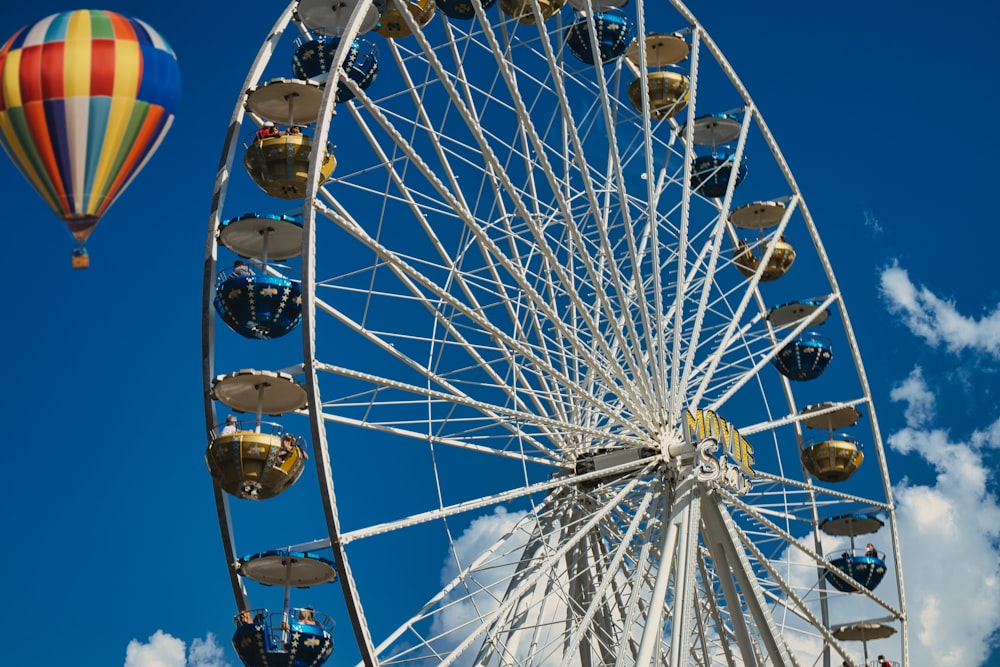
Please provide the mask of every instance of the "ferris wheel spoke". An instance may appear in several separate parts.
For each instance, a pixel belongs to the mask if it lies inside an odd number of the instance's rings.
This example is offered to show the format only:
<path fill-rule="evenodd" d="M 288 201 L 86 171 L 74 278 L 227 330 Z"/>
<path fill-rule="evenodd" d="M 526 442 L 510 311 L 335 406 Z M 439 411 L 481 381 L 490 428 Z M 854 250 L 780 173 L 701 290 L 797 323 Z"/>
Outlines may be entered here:
<path fill-rule="evenodd" d="M 759 298 L 757 290 L 759 279 L 774 247 L 772 243 L 765 252 L 765 257 L 761 262 L 740 300 L 726 330 L 723 334 L 718 348 L 722 350 L 729 350 L 734 341 L 743 340 L 742 336 L 737 337 L 738 328 L 745 312 L 752 300 Z M 708 365 L 700 374 L 701 384 L 694 392 L 694 404 L 698 405 L 724 356 L 721 353 L 707 357 Z M 798 201 L 798 197 L 793 197 L 778 225 L 779 236 L 790 220 Z M 761 360 L 745 378 L 748 379 L 757 373 L 773 356 Z M 723 404 L 727 396 L 723 396 L 718 402 L 712 404 L 713 409 Z M 742 382 L 732 387 L 729 395 L 738 390 Z M 799 332 L 805 328 L 806 323 L 802 323 L 798 328 Z M 775 354 L 780 347 L 775 345 Z"/>
<path fill-rule="evenodd" d="M 559 489 L 566 486 L 566 479 L 559 479 L 516 488 L 509 491 L 479 498 L 430 511 L 411 515 L 404 518 L 342 533 L 340 541 L 344 544 L 397 530 L 408 528 L 424 523 L 462 514 L 509 502 L 539 493 Z M 628 463 L 617 467 L 574 476 L 574 484 L 584 484 L 611 474 L 631 472 L 641 467 L 641 463 Z"/>
<path fill-rule="evenodd" d="M 705 268 L 699 303 L 695 310 L 695 318 L 688 336 L 687 346 L 689 350 L 697 350 L 712 288 L 716 286 L 716 274 L 720 248 L 736 180 L 730 178 L 715 226 L 705 247 L 711 247 L 708 257 L 708 263 Z M 749 128 L 750 114 L 744 113 L 734 157 L 735 164 L 740 164 L 742 160 Z M 727 349 L 731 333 L 742 318 L 743 310 L 749 301 L 749 290 L 745 298 L 740 304 L 730 324 L 728 335 L 724 336 L 720 346 L 723 350 Z M 686 356 L 684 366 L 678 379 L 679 384 L 686 387 L 689 382 L 696 355 L 690 352 Z M 700 397 L 696 395 L 695 404 Z M 689 130 L 693 132 L 693 125 Z"/>
<path fill-rule="evenodd" d="M 502 0 L 497 7 L 454 7 L 458 0 L 350 0 L 342 7 L 295 0 L 264 40 L 231 121 L 216 183 L 206 264 L 206 299 L 239 335 L 265 332 L 258 303 L 250 305 L 250 326 L 234 327 L 217 262 L 230 253 L 252 259 L 259 282 L 288 279 L 301 291 L 302 363 L 275 371 L 268 360 L 295 347 L 295 335 L 235 367 L 249 369 L 217 378 L 206 363 L 205 390 L 213 462 L 229 448 L 215 435 L 216 402 L 244 412 L 231 387 L 278 373 L 289 393 L 307 397 L 273 419 L 309 419 L 312 461 L 297 474 L 316 477 L 326 534 L 302 547 L 307 552 L 330 550 L 344 596 L 336 616 L 350 619 L 365 667 L 413 664 L 493 667 L 814 666 L 851 653 L 836 628 L 858 601 L 882 607 L 906 638 L 894 507 L 871 395 L 839 288 L 809 210 L 761 114 L 715 43 L 679 0 L 646 13 L 646 1 Z M 240 482 L 216 486 L 224 546 L 238 609 L 252 608 L 235 552 L 234 524 L 250 525 L 256 542 L 288 543 L 279 528 L 252 516 L 259 503 L 228 504 L 223 492 L 253 501 L 281 492 L 244 468 Z M 836 559 L 858 508 L 865 530 L 888 519 L 898 594 L 849 589 L 850 568 Z M 221 222 L 227 187 L 245 177 L 231 169 L 242 133 L 251 183 L 278 201 L 304 196 L 301 215 L 245 216 Z M 284 125 L 281 96 L 297 84 L 272 56 L 295 40 L 294 76 L 303 78 L 302 96 L 323 95 L 317 121 L 277 130 L 284 162 L 263 156 L 265 120 Z M 822 381 L 803 385 L 783 360 L 836 313 L 832 338 L 855 363 L 830 367 Z M 838 432 L 854 411 L 872 423 L 872 468 L 846 484 L 834 479 L 860 467 L 862 439 Z M 207 307 L 204 353 L 232 365 L 238 348 L 217 334 Z M 855 458 L 841 470 L 815 457 L 848 450 L 856 439 Z M 817 296 L 772 307 L 774 297 L 805 289 Z M 829 421 L 830 441 L 805 435 Z M 796 256 L 796 274 L 774 285 Z M 744 157 L 756 174 L 742 186 Z M 714 456 L 721 476 L 709 477 Z"/>
<path fill-rule="evenodd" d="M 854 504 L 860 506 L 870 507 L 874 510 L 888 512 L 892 507 L 889 502 L 847 493 L 824 487 L 818 487 L 812 484 L 798 480 L 778 476 L 759 470 L 757 474 L 759 484 L 755 483 L 755 488 L 764 489 L 766 483 L 768 489 L 777 488 L 779 493 L 786 493 L 788 489 L 796 489 L 803 497 L 807 494 L 815 494 L 820 498 L 828 496 L 833 504 Z M 763 489 L 760 494 L 767 493 Z"/>
<path fill-rule="evenodd" d="M 468 429 L 473 432 L 476 424 L 498 424 L 507 435 L 501 442 L 520 435 L 517 425 L 531 425 L 549 433 L 556 441 L 568 437 L 586 437 L 600 441 L 609 437 L 605 431 L 581 425 L 569 424 L 530 413 L 526 413 L 489 403 L 485 403 L 415 385 L 409 385 L 390 379 L 362 373 L 352 369 L 317 362 L 317 370 L 330 373 L 347 379 L 358 380 L 385 390 L 395 390 L 424 399 L 413 404 L 423 405 L 430 401 L 444 405 L 471 408 L 480 415 Z M 478 446 L 472 441 L 414 431 L 394 426 L 395 422 L 381 423 L 366 419 L 352 422 L 363 427 L 409 436 L 424 441 L 429 439 L 442 444 L 450 444 L 467 449 L 513 457 L 527 461 L 546 462 L 546 459 L 530 459 L 510 450 Z M 645 440 L 616 435 L 617 441 L 638 447 L 644 444 Z M 334 413 L 326 415 L 326 419 L 339 423 L 352 423 L 342 416 Z M 405 407 L 410 401 L 395 400 L 385 402 L 390 406 Z M 560 457 L 557 451 L 542 446 L 541 450 L 554 459 Z M 359 401 L 359 408 L 372 404 L 368 401 Z"/>
<path fill-rule="evenodd" d="M 731 611 L 746 606 L 752 627 L 757 631 L 762 647 L 773 665 L 798 665 L 790 654 L 781 634 L 768 611 L 752 568 L 742 548 L 732 521 L 720 507 L 718 501 L 709 495 L 704 495 L 701 503 L 703 524 L 708 548 L 719 571 L 720 582 L 726 592 L 727 606 Z M 743 659 L 748 664 L 755 664 L 756 660 L 749 652 L 755 643 L 750 638 L 748 625 L 744 623 L 742 613 L 732 613 L 731 618 L 736 624 L 737 635 L 740 639 L 740 649 L 744 652 Z M 739 595 L 733 587 L 735 582 L 744 595 Z"/>
<path fill-rule="evenodd" d="M 555 260 L 550 257 L 548 263 L 552 266 L 559 267 L 559 261 Z M 635 375 L 636 368 L 633 368 L 631 375 Z M 534 237 L 539 238 L 540 234 L 536 232 Z M 372 141 L 372 145 L 377 145 L 377 142 Z M 412 150 L 408 150 L 407 153 L 412 153 Z M 644 376 L 640 373 L 638 377 L 642 377 Z M 591 324 L 591 328 L 593 329 L 594 324 Z M 577 241 L 577 245 L 579 245 L 579 241 Z M 532 222 L 529 218 L 529 223 Z"/>
<path fill-rule="evenodd" d="M 408 298 L 412 298 L 433 312 L 436 322 L 458 338 L 460 334 L 448 318 L 442 315 L 441 306 L 433 306 L 440 303 L 459 313 L 476 325 L 479 330 L 488 335 L 500 351 L 509 350 L 518 357 L 508 357 L 507 367 L 524 365 L 523 360 L 531 360 L 529 367 L 546 374 L 551 379 L 559 380 L 562 388 L 572 390 L 583 400 L 592 404 L 593 408 L 604 412 L 608 419 L 619 422 L 622 427 L 630 429 L 634 426 L 611 412 L 606 411 L 604 404 L 594 402 L 585 388 L 579 388 L 560 370 L 550 366 L 525 343 L 499 327 L 487 317 L 486 313 L 474 304 L 467 304 L 464 299 L 452 294 L 447 286 L 436 284 L 431 278 L 392 253 L 355 223 L 350 227 L 354 236 L 377 255 L 385 258 L 386 265 L 398 277 L 411 294 Z M 517 274 L 518 268 L 511 262 L 505 262 L 505 266 Z M 467 347 L 468 352 L 475 358 L 473 347 Z M 614 382 L 607 378 L 607 386 L 614 386 Z M 505 384 L 499 384 L 499 389 L 509 389 Z M 515 386 L 508 390 L 514 391 L 519 388 Z M 433 300 L 426 298 L 429 292 Z"/>
<path fill-rule="evenodd" d="M 523 560 L 519 568 L 520 574 L 512 579 L 501 601 L 494 610 L 480 617 L 481 626 L 471 631 L 468 635 L 441 664 L 450 666 L 459 655 L 468 650 L 484 636 L 484 647 L 493 644 L 506 645 L 506 638 L 512 630 L 511 623 L 515 620 L 513 613 L 527 596 L 536 602 L 544 598 L 533 593 L 539 585 L 552 581 L 550 573 L 562 571 L 560 565 L 567 557 L 570 552 L 581 544 L 586 544 L 586 536 L 608 517 L 615 506 L 631 493 L 639 482 L 637 477 L 626 484 L 601 507 L 588 514 L 585 521 L 580 521 L 574 531 L 560 533 L 562 539 L 553 545 L 534 538 L 526 551 L 542 551 L 539 560 Z M 535 619 L 535 622 L 544 622 L 544 619 Z M 565 604 L 570 604 L 568 597 Z"/>
<path fill-rule="evenodd" d="M 772 564 L 772 560 L 766 557 L 760 550 L 757 545 L 738 525 L 732 524 L 730 529 L 739 539 L 741 544 L 749 551 L 759 565 L 766 570 L 770 576 L 782 589 L 782 595 L 773 594 L 774 604 L 784 607 L 808 623 L 808 630 L 822 636 L 824 642 L 832 646 L 840 647 L 840 643 L 828 629 L 821 619 L 812 613 L 809 606 L 804 599 L 797 595 L 792 586 L 786 581 Z"/>
<path fill-rule="evenodd" d="M 726 492 L 721 491 L 733 505 L 766 529 L 784 541 L 789 547 L 793 547 L 799 552 L 808 557 L 817 568 L 831 571 L 842 577 L 851 578 L 849 574 L 844 572 L 825 559 L 823 555 L 806 547 L 801 541 L 797 540 L 789 533 L 764 516 L 759 510 Z M 901 612 L 867 588 L 860 586 L 855 592 L 864 596 L 883 607 L 896 618 L 901 618 Z M 733 530 L 738 530 L 734 525 Z"/>
<path fill-rule="evenodd" d="M 589 254 L 567 200 L 559 194 L 563 192 L 549 159 L 549 149 L 537 132 L 526 104 L 519 91 L 507 59 L 498 57 L 498 64 L 507 86 L 524 134 L 535 153 L 533 157 L 539 164 L 563 221 L 564 227 L 572 243 L 572 247 L 588 275 L 590 284 L 595 285 L 603 283 L 594 269 L 595 263 Z M 552 81 L 561 107 L 559 116 L 571 142 L 578 175 L 582 180 L 582 188 L 589 204 L 589 210 L 599 225 L 603 222 L 598 214 L 601 210 L 587 164 L 581 162 L 584 153 L 572 114 L 565 100 L 565 91 L 562 85 L 562 76 L 557 68 L 551 46 L 546 39 L 543 43 Z M 568 291 L 575 282 L 561 270 L 561 263 L 555 258 L 547 257 L 549 264 L 560 281 Z M 600 289 L 593 294 L 606 317 L 615 319 L 614 310 Z M 624 288 L 618 279 L 616 270 L 605 271 L 608 276 L 615 295 L 622 301 L 625 297 Z M 601 233 L 599 239 L 602 249 L 606 256 L 611 256 L 606 233 Z M 547 249 L 544 232 L 539 229 L 535 232 L 535 239 L 540 242 L 543 254 Z M 520 211 L 529 227 L 534 225 L 538 211 L 526 215 Z M 637 370 L 633 359 L 626 357 L 626 362 L 631 366 L 633 377 L 643 377 Z M 495 39 L 491 41 L 495 55 L 506 54 Z M 596 332 L 601 329 L 585 317 L 591 331 Z M 625 321 L 634 342 L 636 338 L 630 322 Z M 533 164 L 528 164 L 526 171 L 534 174 Z M 630 234 L 630 226 L 626 225 L 626 235 Z M 594 335 L 600 343 L 602 337 Z M 632 350 L 632 345 L 624 347 Z"/>
<path fill-rule="evenodd" d="M 640 528 L 645 526 L 648 510 L 653 500 L 653 495 L 647 491 L 640 500 L 628 522 L 626 531 L 618 537 L 617 545 L 612 553 L 604 553 L 599 542 L 599 535 L 590 534 L 590 561 L 583 555 L 583 563 L 578 565 L 582 580 L 576 582 L 577 597 L 586 596 L 578 605 L 583 612 L 577 622 L 577 631 L 567 639 L 562 666 L 568 667 L 577 655 L 591 655 L 590 642 L 597 642 L 605 665 L 612 660 L 625 638 L 615 636 L 612 627 L 618 627 L 609 616 L 608 600 L 609 592 L 622 583 L 617 580 L 625 571 L 625 558 L 634 556 L 631 551 L 633 539 Z M 598 636 L 592 636 L 592 621 L 596 618 L 600 619 Z M 581 576 L 585 571 L 588 577 Z M 620 603 L 614 606 L 620 609 Z M 615 619 L 618 623 L 623 619 Z"/>
<path fill-rule="evenodd" d="M 389 343 L 375 332 L 365 329 L 326 304 L 318 301 L 317 306 L 361 334 L 368 340 L 374 342 L 383 350 L 389 353 L 426 377 L 428 381 L 449 391 L 454 396 L 467 396 L 451 383 L 446 379 L 438 376 L 422 365 L 398 352 L 393 344 Z M 507 423 L 511 434 L 517 433 L 518 437 L 529 443 L 537 450 L 553 456 L 552 450 L 536 440 L 532 434 L 517 431 L 510 419 L 502 421 Z M 343 396 L 337 400 L 326 403 L 328 409 L 335 405 L 344 406 L 351 400 L 358 402 L 362 396 Z M 403 429 L 393 428 L 385 424 L 377 425 L 366 419 L 353 422 L 359 424 L 365 423 L 374 428 L 382 427 L 400 434 L 404 433 Z M 366 402 L 369 406 L 375 395 L 370 390 L 363 393 L 369 398 Z M 388 386 L 388 380 L 382 381 L 374 379 L 375 387 Z M 410 432 L 410 437 L 427 438 L 427 433 L 419 434 Z M 507 386 L 500 377 L 494 377 L 497 386 Z M 525 406 L 518 400 L 514 401 L 519 410 L 524 410 Z M 513 399 L 520 399 L 524 392 L 514 394 Z M 431 398 L 428 395 L 417 396 L 421 399 Z M 468 442 L 461 446 L 469 447 Z M 489 410 L 486 418 L 490 418 Z M 495 419 L 497 415 L 491 415 Z"/>
<path fill-rule="evenodd" d="M 564 82 L 564 74 L 548 40 L 541 40 L 561 113 L 562 126 L 569 140 L 572 158 L 580 175 L 582 189 L 597 228 L 598 251 L 601 257 L 615 257 L 607 224 L 607 218 L 599 213 L 608 209 L 599 202 L 598 193 L 586 160 L 586 152 L 577 129 L 579 125 L 574 119 Z M 629 301 L 635 298 L 641 299 L 636 309 L 640 322 L 647 334 L 644 340 L 645 346 L 652 347 L 652 341 L 649 335 L 652 327 L 648 317 L 649 308 L 641 300 L 642 292 L 628 289 L 616 267 L 611 266 L 600 272 L 589 270 L 589 276 L 593 284 L 606 283 L 610 295 L 616 298 L 624 312 Z M 616 338 L 614 342 L 625 353 L 625 362 L 632 377 L 643 387 L 645 375 L 639 367 L 641 361 L 627 352 L 644 349 L 632 318 L 619 319 L 625 330 L 627 338 Z M 620 212 L 622 217 L 620 229 L 625 241 L 632 275 L 641 275 L 641 266 L 637 252 L 628 206 L 622 206 Z M 598 88 L 601 92 L 601 108 L 611 156 L 617 155 L 615 126 L 611 117 L 611 106 L 604 83 L 603 70 L 598 69 Z M 610 159 L 609 166 L 612 171 L 613 185 L 621 203 L 627 201 L 621 167 L 617 160 Z M 532 143 L 542 161 L 542 171 L 547 174 L 551 173 L 544 146 L 533 132 Z M 574 239 L 574 247 L 585 247 L 579 240 L 579 235 L 572 216 L 566 215 L 567 227 Z M 613 320 L 617 317 L 610 303 L 602 303 L 606 319 Z M 559 191 L 559 184 L 552 176 L 550 185 L 554 193 Z M 588 3 L 585 8 L 593 23 L 592 9 Z M 605 293 L 597 289 L 596 294 L 600 303 Z M 608 275 L 609 281 L 599 281 L 600 275 Z M 623 327 L 616 327 L 612 330 L 617 334 Z M 652 398 L 647 389 L 646 401 Z M 591 38 L 596 40 L 595 33 L 591 33 Z"/>

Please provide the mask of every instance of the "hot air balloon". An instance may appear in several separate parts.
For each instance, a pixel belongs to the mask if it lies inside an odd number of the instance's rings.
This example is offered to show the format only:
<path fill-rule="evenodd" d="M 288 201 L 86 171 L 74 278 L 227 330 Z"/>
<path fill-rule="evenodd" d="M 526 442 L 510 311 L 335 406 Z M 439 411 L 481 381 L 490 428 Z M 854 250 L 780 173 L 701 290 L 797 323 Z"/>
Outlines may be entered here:
<path fill-rule="evenodd" d="M 52 15 L 18 31 L 0 48 L 0 142 L 14 163 L 51 208 L 65 222 L 76 241 L 73 256 L 73 268 L 86 268 L 89 264 L 85 243 L 101 217 L 147 162 L 170 128 L 180 97 L 180 74 L 175 54 L 163 38 L 146 23 L 104 10 L 75 10 Z"/>

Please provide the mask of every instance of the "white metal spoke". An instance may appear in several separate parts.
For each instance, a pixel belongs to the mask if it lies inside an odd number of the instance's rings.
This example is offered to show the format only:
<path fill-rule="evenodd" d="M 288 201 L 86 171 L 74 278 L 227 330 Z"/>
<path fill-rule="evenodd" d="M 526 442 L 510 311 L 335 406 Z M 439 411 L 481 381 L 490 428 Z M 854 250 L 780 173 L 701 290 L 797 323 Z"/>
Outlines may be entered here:
<path fill-rule="evenodd" d="M 264 37 L 230 120 L 213 194 L 203 296 L 203 378 L 216 509 L 237 610 L 261 609 L 259 586 L 249 585 L 235 544 L 297 545 L 294 558 L 325 558 L 336 568 L 340 595 L 315 595 L 328 614 L 349 622 L 356 642 L 339 641 L 337 661 L 374 667 L 415 664 L 490 667 L 779 667 L 829 664 L 857 653 L 836 628 L 876 605 L 896 635 L 888 646 L 906 666 L 906 618 L 891 484 L 871 394 L 843 296 L 807 203 L 758 108 L 706 29 L 679 0 L 647 7 L 647 1 L 507 0 L 494 5 L 397 1 L 347 0 L 343 6 L 295 0 Z M 226 445 L 217 435 L 218 413 L 253 412 L 279 432 L 307 433 L 309 458 L 286 481 L 263 443 Z M 856 539 L 878 543 L 893 582 L 851 591 L 853 561 L 836 560 Z M 253 301 L 234 323 L 241 300 L 270 297 L 263 277 L 288 281 L 285 306 L 302 308 L 286 334 L 243 342 L 271 328 L 262 304 Z M 289 115 L 319 93 L 316 121 L 300 123 L 313 150 L 298 152 Z M 222 269 L 239 256 L 256 266 L 255 281 L 227 294 Z M 276 114 L 282 150 L 253 167 L 267 115 Z M 261 519 L 290 498 L 293 484 L 302 524 Z M 824 371 L 826 358 L 801 344 L 827 333 L 837 354 Z M 289 51 L 318 71 L 308 83 L 287 73 Z M 284 85 L 278 114 L 253 96 Z M 879 532 L 869 538 L 844 532 L 852 520 Z M 302 400 L 264 400 L 273 385 Z"/>

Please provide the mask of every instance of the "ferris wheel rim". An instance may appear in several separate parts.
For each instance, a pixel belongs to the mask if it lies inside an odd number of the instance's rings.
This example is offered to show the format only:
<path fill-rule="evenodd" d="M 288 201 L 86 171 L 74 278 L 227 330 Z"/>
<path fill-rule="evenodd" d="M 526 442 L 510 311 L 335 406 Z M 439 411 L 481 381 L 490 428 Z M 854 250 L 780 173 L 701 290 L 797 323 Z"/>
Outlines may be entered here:
<path fill-rule="evenodd" d="M 374 640 L 369 633 L 362 608 L 361 597 L 352 576 L 346 547 L 352 542 L 365 539 L 369 532 L 373 535 L 380 532 L 380 526 L 368 526 L 361 530 L 341 531 L 338 506 L 333 486 L 332 463 L 329 457 L 329 446 L 326 436 L 326 423 L 339 421 L 336 416 L 323 412 L 323 402 L 319 392 L 319 374 L 325 372 L 339 373 L 345 377 L 352 374 L 350 369 L 333 367 L 317 361 L 315 332 L 318 309 L 324 311 L 335 310 L 334 306 L 317 297 L 318 284 L 315 273 L 316 251 L 315 239 L 317 220 L 320 213 L 328 212 L 328 202 L 324 201 L 323 188 L 319 174 L 319 162 L 314 159 L 311 164 L 305 199 L 307 203 L 303 212 L 303 232 L 306 250 L 303 254 L 303 284 L 304 290 L 303 335 L 304 361 L 302 370 L 305 378 L 305 388 L 309 396 L 308 405 L 316 462 L 321 479 L 325 479 L 326 489 L 321 493 L 331 535 L 330 545 L 334 552 L 342 588 L 349 599 L 354 601 L 348 605 L 359 642 L 368 648 L 363 648 L 363 661 L 369 664 L 379 664 L 379 647 L 375 646 Z M 455 505 L 441 508 L 426 521 L 439 521 L 469 509 Z M 331 91 L 335 88 L 331 86 L 324 93 L 320 116 L 329 117 L 337 104 Z M 831 273 L 831 282 L 833 286 L 828 301 L 837 305 L 845 324 L 849 329 L 849 322 L 846 318 L 846 311 Z M 523 418 L 531 414 L 522 410 L 510 410 L 498 405 L 490 410 L 498 416 L 513 419 Z M 508 497 L 502 494 L 496 494 L 478 499 L 479 506 L 497 505 Z M 770 137 L 756 108 L 746 95 L 748 115 L 753 116 L 764 133 Z M 329 124 L 320 124 L 317 128 L 316 143 L 322 145 L 326 143 Z M 546 490 L 546 484 L 537 484 L 517 491 L 522 497 Z M 858 401 L 865 404 L 874 422 L 874 415 L 865 379 L 864 396 Z M 445 394 L 436 394 L 427 389 L 421 389 L 418 393 L 425 399 L 445 398 Z M 691 30 L 702 39 L 708 38 L 703 28 L 694 20 Z M 539 462 L 537 456 L 533 459 L 524 455 L 509 455 L 509 457 L 530 464 Z M 404 524 L 408 527 L 418 522 L 414 515 L 399 519 L 400 528 Z M 554 428 L 564 424 L 556 420 L 535 420 L 538 425 L 548 425 Z M 373 376 L 373 380 L 388 386 L 395 382 L 394 378 Z M 808 226 L 813 226 L 803 201 L 798 201 Z M 602 477 L 596 473 L 585 473 L 579 478 L 582 482 Z M 401 269 L 402 274 L 412 278 L 419 274 L 414 268 Z M 721 207 L 728 211 L 731 194 L 731 187 Z M 597 435 L 593 430 L 580 428 L 578 435 Z M 453 395 L 448 399 L 457 404 L 464 404 L 465 399 Z M 385 428 L 377 425 L 355 424 L 364 428 L 381 429 Z M 799 195 L 793 180 L 789 180 L 795 198 Z M 353 40 L 354 35 L 348 32 L 348 38 L 343 40 L 345 44 Z M 675 3 L 683 15 L 687 10 L 679 3 Z M 632 463 L 628 470 L 638 469 L 642 465 Z M 588 7 L 584 13 L 592 18 L 592 9 Z M 856 347 L 852 333 L 848 336 L 852 343 L 852 347 Z M 566 465 L 560 464 L 553 467 L 564 470 Z M 783 163 L 780 152 L 775 156 Z M 559 487 L 559 483 L 552 483 L 551 488 Z M 715 48 L 709 39 L 709 49 Z M 359 97 L 364 98 L 364 94 L 358 90 Z M 641 442 L 638 438 L 634 441 L 637 446 Z M 359 21 L 354 21 L 351 26 L 356 26 Z M 449 444 L 442 439 L 441 445 Z M 294 6 L 294 1 L 286 12 Z M 902 631 L 905 636 L 905 624 Z M 585 476 L 591 474 L 591 479 Z"/>

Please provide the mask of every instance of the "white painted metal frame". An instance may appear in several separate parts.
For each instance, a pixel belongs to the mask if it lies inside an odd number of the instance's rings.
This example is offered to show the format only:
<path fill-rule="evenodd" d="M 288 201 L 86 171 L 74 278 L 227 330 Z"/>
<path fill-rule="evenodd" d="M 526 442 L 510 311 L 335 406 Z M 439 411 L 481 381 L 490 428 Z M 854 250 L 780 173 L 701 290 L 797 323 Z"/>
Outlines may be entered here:
<path fill-rule="evenodd" d="M 810 212 L 761 114 L 721 52 L 687 8 L 672 0 L 673 14 L 633 0 L 636 33 L 683 29 L 691 45 L 689 105 L 675 120 L 652 121 L 647 101 L 637 113 L 626 100 L 627 78 L 648 71 L 644 44 L 633 72 L 622 61 L 586 68 L 561 45 L 572 20 L 595 21 L 592 7 L 523 25 L 478 5 L 471 23 L 436 18 L 423 29 L 403 10 L 412 37 L 381 42 L 382 72 L 368 91 L 341 75 L 356 100 L 336 106 L 329 85 L 314 136 L 316 146 L 339 143 L 337 172 L 322 186 L 315 152 L 304 206 L 302 369 L 327 538 L 308 546 L 332 549 L 359 662 L 373 666 L 415 661 L 444 665 L 829 665 L 857 653 L 834 638 L 827 627 L 845 613 L 892 618 L 900 631 L 896 652 L 908 664 L 904 598 L 890 481 L 864 368 L 839 287 Z M 874 490 L 817 484 L 804 473 L 796 456 L 802 441 L 800 390 L 770 367 L 777 350 L 814 324 L 811 319 L 777 331 L 765 319 L 773 287 L 760 281 L 771 247 L 752 278 L 740 276 L 725 245 L 740 237 L 727 218 L 746 190 L 731 183 L 721 199 L 709 200 L 692 189 L 693 123 L 724 98 L 742 119 L 734 160 L 768 161 L 783 189 L 759 195 L 788 200 L 775 235 L 798 231 L 800 256 L 811 262 L 810 285 L 822 284 L 823 307 L 837 309 L 847 378 L 826 398 L 863 407 L 870 420 Z M 882 515 L 888 524 L 893 590 L 847 595 L 828 589 L 820 518 L 861 509 Z M 743 497 L 695 480 L 696 461 L 680 430 L 684 411 L 715 409 L 756 444 L 758 477 L 754 491 Z M 241 97 L 230 123 L 216 182 L 206 254 L 203 343 L 207 427 L 218 423 L 207 389 L 216 371 L 213 290 L 216 271 L 216 231 L 224 215 L 244 115 Z M 452 574 L 438 586 L 433 571 L 418 572 L 411 587 L 428 593 L 415 613 L 397 608 L 379 588 L 409 554 L 428 549 L 451 563 Z M 249 71 L 243 91 L 261 81 L 288 30 L 295 26 L 293 1 L 277 20 Z M 250 604 L 235 568 L 235 528 L 225 494 L 216 488 L 216 504 L 238 609 Z M 645 448 L 645 459 L 587 473 L 576 463 L 609 446 Z M 509 508 L 507 527 L 478 552 L 464 553 L 461 533 Z M 333 60 L 340 64 L 371 0 L 361 0 Z M 389 517 L 371 518 L 366 510 L 384 493 L 396 500 Z"/>

